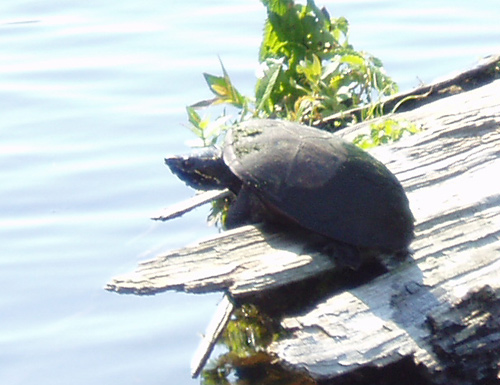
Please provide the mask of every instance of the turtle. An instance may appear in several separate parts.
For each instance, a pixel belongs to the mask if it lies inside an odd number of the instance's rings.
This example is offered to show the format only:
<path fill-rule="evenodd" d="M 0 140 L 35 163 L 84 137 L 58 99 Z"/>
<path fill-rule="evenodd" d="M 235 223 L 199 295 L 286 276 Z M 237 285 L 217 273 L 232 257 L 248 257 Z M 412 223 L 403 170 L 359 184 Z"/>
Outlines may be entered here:
<path fill-rule="evenodd" d="M 229 209 L 226 223 L 228 227 L 236 227 L 247 223 L 272 222 L 296 226 L 354 250 L 348 254 L 353 266 L 359 266 L 358 250 L 373 249 L 383 252 L 404 255 L 409 254 L 409 246 L 414 237 L 414 220 L 405 191 L 396 177 L 385 165 L 363 150 L 332 133 L 298 123 L 288 121 L 268 119 L 253 119 L 235 125 L 227 131 L 221 150 L 202 155 L 169 158 L 165 160 L 171 171 L 192 187 L 199 189 L 216 189 L 229 188 L 237 197 Z"/>

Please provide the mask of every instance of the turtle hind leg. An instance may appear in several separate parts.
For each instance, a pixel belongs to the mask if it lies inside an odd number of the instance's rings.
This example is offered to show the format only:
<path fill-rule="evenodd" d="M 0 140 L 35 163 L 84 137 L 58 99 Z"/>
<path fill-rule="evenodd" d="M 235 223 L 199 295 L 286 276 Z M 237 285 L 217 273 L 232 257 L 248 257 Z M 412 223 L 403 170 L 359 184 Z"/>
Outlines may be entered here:
<path fill-rule="evenodd" d="M 362 266 L 371 265 L 374 263 L 378 264 L 378 257 L 380 254 L 380 250 L 373 248 L 360 247 L 325 237 L 321 249 L 321 251 L 333 259 L 340 268 L 348 268 L 355 271 L 361 270 Z"/>
<path fill-rule="evenodd" d="M 324 252 L 338 263 L 340 267 L 345 267 L 349 268 L 353 270 L 359 270 L 362 264 L 363 260 L 360 250 L 356 247 L 352 245 L 345 243 L 337 241 L 329 241 L 323 248 L 323 252 Z"/>
<path fill-rule="evenodd" d="M 320 252 L 332 259 L 339 268 L 348 268 L 355 271 L 359 269 L 363 263 L 365 259 L 363 255 L 363 250 L 353 245 L 330 238 L 324 235 L 307 230 L 302 230 L 306 232 L 309 245 L 310 245 L 315 252 Z"/>

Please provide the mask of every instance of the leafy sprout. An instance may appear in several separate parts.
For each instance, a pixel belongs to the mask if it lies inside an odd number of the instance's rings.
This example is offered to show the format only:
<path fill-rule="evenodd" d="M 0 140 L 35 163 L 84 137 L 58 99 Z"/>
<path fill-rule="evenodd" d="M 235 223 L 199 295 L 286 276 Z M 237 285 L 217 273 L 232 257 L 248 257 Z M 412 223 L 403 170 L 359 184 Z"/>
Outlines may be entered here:
<path fill-rule="evenodd" d="M 364 150 L 385 144 L 388 144 L 400 140 L 405 135 L 412 135 L 422 130 L 414 124 L 406 120 L 396 119 L 388 119 L 380 123 L 372 123 L 370 126 L 370 133 L 358 135 L 352 142 Z"/>
<path fill-rule="evenodd" d="M 234 85 L 221 60 L 222 77 L 205 73 L 204 77 L 214 98 L 201 101 L 187 108 L 188 116 L 193 131 L 205 145 L 214 145 L 217 141 L 217 137 L 223 132 L 228 121 L 234 122 L 241 121 L 254 117 L 263 118 L 269 117 L 309 123 L 322 121 L 327 116 L 356 107 L 373 103 L 383 96 L 390 95 L 398 91 L 396 83 L 386 74 L 380 60 L 365 52 L 355 50 L 349 42 L 349 23 L 344 17 L 332 18 L 325 8 L 318 8 L 312 0 L 308 0 L 305 5 L 297 4 L 292 0 L 261 0 L 267 10 L 267 18 L 259 54 L 260 73 L 255 86 L 255 95 L 251 97 L 241 94 Z M 215 121 L 216 129 L 207 117 L 199 117 L 198 109 L 222 104 L 231 106 L 237 110 L 236 116 L 226 115 L 226 110 Z M 375 115 L 378 110 L 373 109 L 367 117 Z"/>

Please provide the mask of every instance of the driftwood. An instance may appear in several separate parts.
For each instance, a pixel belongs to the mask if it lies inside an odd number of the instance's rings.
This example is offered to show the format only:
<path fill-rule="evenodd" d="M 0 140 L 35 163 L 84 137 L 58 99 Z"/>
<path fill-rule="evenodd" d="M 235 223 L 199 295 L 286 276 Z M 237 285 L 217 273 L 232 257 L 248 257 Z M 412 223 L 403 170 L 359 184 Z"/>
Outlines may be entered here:
<path fill-rule="evenodd" d="M 374 149 L 372 154 L 387 165 L 398 177 L 407 192 L 417 223 L 413 258 L 397 264 L 388 255 L 381 258 L 389 272 L 355 288 L 334 293 L 307 310 L 283 319 L 282 326 L 291 332 L 290 336 L 271 345 L 269 351 L 283 364 L 305 372 L 315 379 L 334 381 L 367 367 L 383 367 L 399 361 L 404 357 L 410 358 L 437 383 L 457 383 L 472 384 L 496 380 L 499 369 L 500 350 L 500 79 L 475 89 L 432 102 L 409 112 L 393 115 L 399 119 L 407 119 L 422 127 L 423 132 L 391 145 Z M 293 282 L 298 282 L 337 269 L 332 260 L 313 247 L 308 239 L 300 235 L 273 231 L 266 227 L 249 226 L 227 232 L 191 247 L 178 250 L 141 264 L 135 272 L 114 278 L 106 289 L 123 293 L 152 294 L 171 289 L 191 292 L 226 291 L 232 299 L 245 301 Z M 213 343 L 208 342 L 195 365 L 198 371 Z M 349 138 L 368 128 L 368 124 L 363 124 L 343 135 Z M 228 317 L 228 302 L 224 302 L 224 317 Z M 221 330 L 220 321 L 213 334 L 217 335 Z"/>
<path fill-rule="evenodd" d="M 386 148 L 374 150 L 379 159 L 392 160 L 386 164 L 395 171 L 407 191 L 417 222 L 417 237 L 413 244 L 415 263 L 383 276 L 368 284 L 329 298 L 307 314 L 282 320 L 284 327 L 294 332 L 292 336 L 273 345 L 270 350 L 288 364 L 306 370 L 313 378 L 332 378 L 347 373 L 365 365 L 382 366 L 409 355 L 431 373 L 455 376 L 455 382 L 476 383 L 482 380 L 496 378 L 500 355 L 500 180 L 500 80 L 478 89 L 444 99 L 398 116 L 423 125 L 425 132 Z"/>

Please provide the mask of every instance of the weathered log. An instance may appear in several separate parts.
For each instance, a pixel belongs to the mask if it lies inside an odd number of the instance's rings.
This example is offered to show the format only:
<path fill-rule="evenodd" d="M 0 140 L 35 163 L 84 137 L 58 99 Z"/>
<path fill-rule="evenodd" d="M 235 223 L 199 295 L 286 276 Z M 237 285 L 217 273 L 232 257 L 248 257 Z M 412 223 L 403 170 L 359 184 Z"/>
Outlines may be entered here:
<path fill-rule="evenodd" d="M 374 149 L 372 153 L 395 173 L 407 192 L 417 223 L 413 260 L 396 267 L 387 262 L 392 271 L 364 285 L 331 296 L 306 313 L 283 319 L 283 327 L 293 332 L 289 337 L 273 344 L 268 350 L 286 365 L 305 371 L 315 379 L 334 379 L 367 366 L 383 366 L 409 356 L 438 379 L 443 376 L 443 383 L 453 378 L 456 383 L 477 383 L 495 378 L 500 357 L 500 326 L 498 320 L 500 309 L 500 181 L 500 79 L 479 88 L 433 102 L 411 111 L 394 115 L 399 119 L 406 119 L 422 127 L 424 132 L 391 145 Z M 176 251 L 141 264 L 136 272 L 115 278 L 106 289 L 124 293 L 151 294 L 170 289 L 193 292 L 226 291 L 234 298 L 250 296 L 335 269 L 333 261 L 312 246 L 308 239 L 296 234 L 272 232 L 257 226 L 248 226 L 227 232 L 192 247 Z M 368 122 L 343 133 L 349 139 L 369 127 Z"/>
<path fill-rule="evenodd" d="M 336 268 L 333 260 L 319 250 L 314 250 L 300 233 L 273 232 L 269 227 L 249 225 L 231 230 L 196 244 L 141 263 L 135 272 L 116 277 L 107 285 L 106 289 L 122 293 L 129 293 L 142 295 L 155 294 L 168 290 L 176 290 L 194 293 L 214 292 L 226 290 L 236 299 L 242 296 L 248 297 L 253 293 L 271 289 L 306 279 L 319 273 Z"/>
<path fill-rule="evenodd" d="M 378 278 L 370 283 L 328 298 L 306 314 L 284 319 L 283 326 L 293 332 L 292 336 L 274 344 L 269 350 L 291 366 L 305 370 L 315 379 L 334 378 L 366 365 L 383 366 L 410 355 L 438 379 L 440 374 L 446 374 L 445 380 L 471 384 L 497 377 L 500 352 L 500 212 L 500 80 L 475 90 L 450 97 L 398 116 L 422 125 L 425 131 L 386 148 L 378 148 L 373 152 L 381 159 L 388 160 L 383 153 L 394 158 L 388 164 L 405 186 L 417 221 L 417 237 L 413 244 L 415 263 Z"/>

